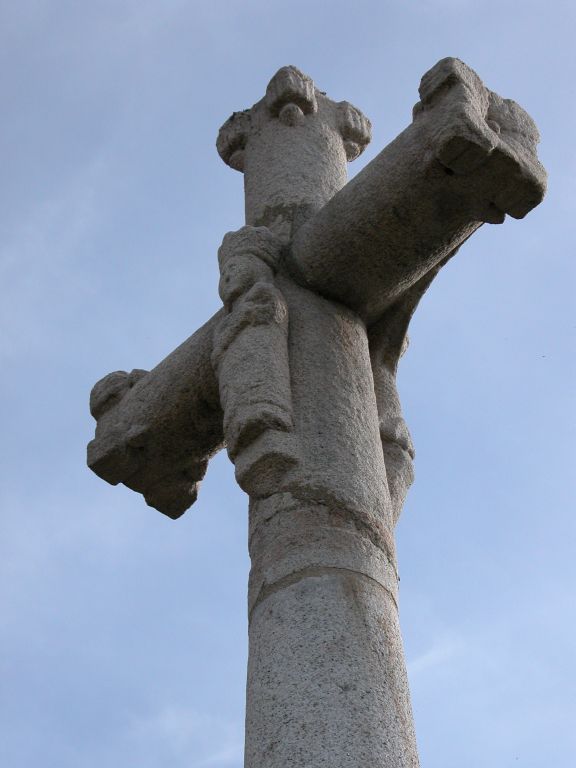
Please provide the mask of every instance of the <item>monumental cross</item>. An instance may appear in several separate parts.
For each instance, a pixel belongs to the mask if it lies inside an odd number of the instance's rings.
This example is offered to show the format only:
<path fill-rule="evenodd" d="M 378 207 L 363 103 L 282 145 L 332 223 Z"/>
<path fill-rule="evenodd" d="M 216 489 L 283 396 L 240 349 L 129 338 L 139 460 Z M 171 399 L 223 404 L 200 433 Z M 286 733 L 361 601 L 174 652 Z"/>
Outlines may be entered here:
<path fill-rule="evenodd" d="M 252 562 L 248 589 L 249 645 L 246 720 L 245 768 L 416 768 L 418 760 L 398 617 L 398 583 L 394 530 L 413 476 L 413 448 L 396 389 L 397 364 L 406 346 L 408 324 L 420 298 L 442 266 L 483 223 L 503 223 L 506 214 L 521 219 L 544 198 L 545 173 L 536 156 L 537 129 L 523 108 L 487 89 L 473 70 L 457 59 L 447 57 L 423 76 L 411 124 L 348 184 L 345 164 L 360 155 L 370 140 L 370 123 L 352 104 L 332 101 L 295 67 L 284 67 L 271 79 L 264 97 L 249 110 L 234 113 L 220 130 L 216 148 L 227 165 L 244 174 L 246 226 L 225 236 L 218 254 L 222 310 L 151 371 L 114 372 L 96 384 L 89 399 L 97 434 L 88 447 L 88 466 L 112 485 L 121 483 L 142 494 L 149 505 L 176 519 L 193 503 L 210 458 L 225 446 L 234 465 L 237 482 L 249 496 L 249 549 Z"/>

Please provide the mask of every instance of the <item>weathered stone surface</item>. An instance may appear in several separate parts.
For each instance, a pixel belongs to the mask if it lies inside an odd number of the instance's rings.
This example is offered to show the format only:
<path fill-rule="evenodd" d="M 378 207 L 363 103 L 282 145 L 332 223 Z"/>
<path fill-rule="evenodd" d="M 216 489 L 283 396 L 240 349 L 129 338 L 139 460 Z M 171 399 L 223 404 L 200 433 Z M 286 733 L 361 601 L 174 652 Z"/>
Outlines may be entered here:
<path fill-rule="evenodd" d="M 301 502 L 285 493 L 263 501 L 252 502 L 250 515 L 252 568 L 250 580 L 250 647 L 245 768 L 285 768 L 289 766 L 339 766 L 353 768 L 369 765 L 379 768 L 418 766 L 397 611 L 397 577 L 391 543 L 381 540 L 379 531 L 359 522 L 348 510 Z"/>
<path fill-rule="evenodd" d="M 534 152 L 539 136 L 532 120 L 518 105 L 487 90 L 474 72 L 456 59 L 444 59 L 423 78 L 423 100 L 416 105 L 414 122 L 321 209 L 316 215 L 295 233 L 287 264 L 298 282 L 357 311 L 370 325 L 410 287 L 463 243 L 483 222 L 502 223 L 506 213 L 520 219 L 542 200 L 545 190 L 545 173 Z"/>
<path fill-rule="evenodd" d="M 418 763 L 397 611 L 398 586 L 393 532 L 413 477 L 414 450 L 396 387 L 397 364 L 407 345 L 407 331 L 413 312 L 439 270 L 483 223 L 501 223 L 507 214 L 520 219 L 543 199 L 546 176 L 536 156 L 537 130 L 522 108 L 488 90 L 474 72 L 458 59 L 444 59 L 423 76 L 412 124 L 346 185 L 346 162 L 358 156 L 370 140 L 370 122 L 348 102 L 334 103 L 295 67 L 284 67 L 271 79 L 264 97 L 250 109 L 234 113 L 221 129 L 216 146 L 224 162 L 245 174 L 246 227 L 225 236 L 219 255 L 221 311 L 152 371 L 114 372 L 99 382 L 91 394 L 91 410 L 98 424 L 88 451 L 90 468 L 110 483 L 120 482 L 142 493 L 149 504 L 176 518 L 194 501 L 209 458 L 226 444 L 240 486 L 250 495 L 250 553 L 252 561 L 249 588 L 250 645 L 246 726 L 246 768 L 416 768 Z"/>
<path fill-rule="evenodd" d="M 356 108 L 346 102 L 335 103 L 315 87 L 312 80 L 294 67 L 284 67 L 273 77 L 268 86 L 266 96 L 249 110 L 234 114 L 221 128 L 217 143 L 218 150 L 223 160 L 236 169 L 244 171 L 246 216 L 247 223 L 256 226 L 267 226 L 288 242 L 293 231 L 318 210 L 346 183 L 346 163 L 359 155 L 370 141 L 370 123 Z"/>
<path fill-rule="evenodd" d="M 247 219 L 252 224 L 267 224 L 286 244 L 295 230 L 294 240 L 280 257 L 280 276 L 286 262 L 292 279 L 328 297 L 346 303 L 373 327 L 398 326 L 390 318 L 405 315 L 404 304 L 415 307 L 409 288 L 415 286 L 419 297 L 435 272 L 483 221 L 494 219 L 496 208 L 521 216 L 543 196 L 544 175 L 535 155 L 536 129 L 524 110 L 486 90 L 475 73 L 456 59 L 445 59 L 423 77 L 414 123 L 338 194 L 346 178 L 347 143 L 352 142 L 363 148 L 370 138 L 370 125 L 360 112 L 346 102 L 333 103 L 295 68 L 285 68 L 272 80 L 265 98 L 248 111 L 235 113 L 221 130 L 217 148 L 226 160 L 245 171 Z M 182 471 L 200 477 L 208 457 L 223 444 L 218 386 L 210 361 L 215 334 L 225 318 L 221 314 L 195 335 L 118 402 L 118 395 L 111 396 L 114 407 L 99 417 L 96 441 L 91 444 L 89 463 L 103 478 L 145 492 L 162 511 L 167 511 L 157 500 L 168 496 L 170 482 L 178 486 L 168 515 L 192 502 L 196 490 L 182 492 Z M 481 152 L 479 163 L 452 166 L 453 142 L 465 142 L 470 152 Z M 410 482 L 409 463 L 399 455 L 406 471 L 389 470 L 400 496 Z M 279 120 L 281 110 L 292 103 L 301 110 L 304 120 L 293 124 Z M 378 389 L 392 391 L 395 387 L 386 371 L 374 371 Z M 389 359 L 399 354 L 401 343 L 391 340 L 389 329 L 385 335 Z M 160 496 L 144 489 L 158 484 L 162 477 L 164 489 Z M 377 398 L 380 412 L 391 396 Z M 390 444 L 388 427 L 382 427 L 386 443 Z M 405 336 L 405 327 L 399 333 L 400 342 Z"/>
<path fill-rule="evenodd" d="M 280 485 L 286 473 L 298 465 L 298 449 L 296 439 L 291 433 L 294 427 L 288 347 L 288 308 L 284 296 L 274 283 L 281 252 L 281 242 L 266 228 L 245 227 L 237 232 L 227 234 L 219 251 L 220 278 L 220 294 L 228 313 L 215 333 L 212 361 L 220 386 L 220 400 L 224 413 L 223 428 L 229 456 L 235 462 L 237 483 L 250 495 L 260 496 L 272 494 Z"/>
<path fill-rule="evenodd" d="M 280 277 L 277 281 L 287 302 L 290 321 L 289 349 L 290 371 L 295 428 L 301 447 L 302 460 L 296 472 L 290 472 L 277 490 L 287 490 L 300 497 L 358 510 L 381 520 L 390 520 L 390 504 L 380 440 L 377 404 L 374 394 L 374 381 L 365 326 L 356 314 L 300 287 L 285 277 Z"/>
<path fill-rule="evenodd" d="M 179 517 L 195 500 L 199 482 L 204 476 L 209 458 L 223 447 L 222 412 L 219 401 L 218 385 L 210 360 L 213 345 L 212 334 L 224 315 L 221 311 L 149 373 L 138 371 L 136 376 L 117 371 L 95 384 L 91 398 L 93 413 L 97 419 L 96 435 L 88 446 L 88 464 L 95 473 L 113 485 L 121 483 L 143 495 L 148 503 L 173 518 Z"/>

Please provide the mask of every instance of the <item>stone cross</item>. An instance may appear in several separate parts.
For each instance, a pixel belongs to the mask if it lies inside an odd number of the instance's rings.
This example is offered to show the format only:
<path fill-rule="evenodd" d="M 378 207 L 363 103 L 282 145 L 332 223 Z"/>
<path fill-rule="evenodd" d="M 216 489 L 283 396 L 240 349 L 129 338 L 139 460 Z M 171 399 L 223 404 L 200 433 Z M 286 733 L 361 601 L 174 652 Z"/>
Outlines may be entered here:
<path fill-rule="evenodd" d="M 398 617 L 398 586 L 394 528 L 413 477 L 413 446 L 401 412 L 395 381 L 398 361 L 406 346 L 408 324 L 421 296 L 441 268 L 484 222 L 502 223 L 506 214 L 521 219 L 544 198 L 545 173 L 536 156 L 537 129 L 523 108 L 487 89 L 476 74 L 460 60 L 447 57 L 423 76 L 411 124 L 348 184 L 345 164 L 359 155 L 370 141 L 370 122 L 348 102 L 334 103 L 295 67 L 284 67 L 271 79 L 264 97 L 249 110 L 234 113 L 220 131 L 216 147 L 226 164 L 245 174 L 246 227 L 226 235 L 218 254 L 223 308 L 152 371 L 114 372 L 97 383 L 91 394 L 91 411 L 97 422 L 96 437 L 88 446 L 88 466 L 111 484 L 121 483 L 143 494 L 148 504 L 176 519 L 194 502 L 210 457 L 226 446 L 240 486 L 249 494 L 249 655 L 247 693 L 245 768 L 414 768 L 418 761 Z"/>

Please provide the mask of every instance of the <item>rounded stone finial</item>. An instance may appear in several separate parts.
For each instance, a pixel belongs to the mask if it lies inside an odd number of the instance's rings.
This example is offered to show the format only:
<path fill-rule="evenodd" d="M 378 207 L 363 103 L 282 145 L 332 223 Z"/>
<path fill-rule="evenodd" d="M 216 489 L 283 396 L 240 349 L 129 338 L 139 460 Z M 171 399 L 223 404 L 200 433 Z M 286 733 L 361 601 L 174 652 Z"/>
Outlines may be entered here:
<path fill-rule="evenodd" d="M 268 84 L 265 97 L 266 104 L 271 114 L 277 117 L 287 125 L 294 125 L 301 121 L 302 117 L 307 114 L 312 114 L 318 110 L 314 84 L 311 78 L 293 66 L 287 66 L 280 69 L 273 77 Z"/>
<path fill-rule="evenodd" d="M 368 118 L 359 110 L 348 102 L 344 101 L 338 104 L 338 127 L 343 140 L 345 150 L 348 161 L 350 162 L 357 158 L 364 150 L 371 140 L 371 124 Z"/>
<path fill-rule="evenodd" d="M 316 89 L 312 79 L 292 65 L 280 68 L 269 82 L 264 97 L 250 109 L 234 113 L 221 127 L 216 144 L 218 152 L 226 164 L 236 170 L 244 172 L 246 151 L 251 152 L 252 140 L 261 136 L 263 131 L 268 134 L 279 123 L 284 126 L 294 128 L 303 126 L 307 118 L 312 118 L 316 131 L 323 131 L 322 125 L 340 135 L 347 161 L 355 160 L 364 150 L 371 139 L 371 124 L 361 111 L 346 101 L 337 103 L 328 98 L 325 93 Z M 286 133 L 281 141 L 290 143 Z"/>
<path fill-rule="evenodd" d="M 234 113 L 221 128 L 216 144 L 221 158 L 232 168 L 243 172 L 246 220 L 249 225 L 270 227 L 286 243 L 297 229 L 345 185 L 347 163 L 360 155 L 370 141 L 371 127 L 369 120 L 357 109 L 347 102 L 335 102 L 315 86 L 313 80 L 294 66 L 285 66 L 277 71 L 269 82 L 263 97 L 248 110 Z"/>
<path fill-rule="evenodd" d="M 235 170 L 242 172 L 244 169 L 244 151 L 250 126 L 251 119 L 249 110 L 238 112 L 234 112 L 228 120 L 227 120 L 220 129 L 216 143 L 217 151 L 224 162 Z"/>

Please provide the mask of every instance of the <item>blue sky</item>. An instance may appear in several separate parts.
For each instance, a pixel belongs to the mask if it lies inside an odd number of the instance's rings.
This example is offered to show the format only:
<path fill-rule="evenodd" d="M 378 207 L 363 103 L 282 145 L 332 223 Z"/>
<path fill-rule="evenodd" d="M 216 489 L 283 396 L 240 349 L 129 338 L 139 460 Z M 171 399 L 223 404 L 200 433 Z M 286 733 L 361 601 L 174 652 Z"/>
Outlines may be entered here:
<path fill-rule="evenodd" d="M 196 505 L 177 523 L 146 507 L 137 494 L 102 483 L 85 468 L 85 446 L 94 431 L 87 403 L 92 384 L 111 370 L 153 367 L 218 308 L 216 252 L 223 234 L 243 224 L 242 177 L 222 164 L 214 148 L 218 128 L 228 115 L 259 100 L 273 72 L 285 64 L 300 66 L 334 99 L 352 101 L 373 120 L 374 142 L 349 171 L 354 174 L 407 125 L 421 75 L 444 55 L 462 57 L 497 93 L 515 99 L 533 115 L 542 133 L 540 155 L 549 172 L 549 196 L 527 219 L 482 228 L 438 278 L 418 310 L 399 378 L 404 410 L 417 446 L 416 479 L 398 528 L 402 622 L 422 764 L 428 768 L 563 768 L 576 762 L 574 331 L 576 202 L 574 4 L 568 1 L 444 0 L 293 2 L 146 0 L 4 0 L 0 2 L 1 159 L 0 270 L 1 445 L 0 450 L 0 666 L 0 763 L 8 768 L 241 768 L 246 640 L 246 502 L 224 454 L 214 459 Z"/>

